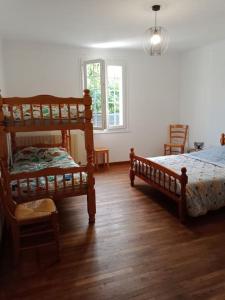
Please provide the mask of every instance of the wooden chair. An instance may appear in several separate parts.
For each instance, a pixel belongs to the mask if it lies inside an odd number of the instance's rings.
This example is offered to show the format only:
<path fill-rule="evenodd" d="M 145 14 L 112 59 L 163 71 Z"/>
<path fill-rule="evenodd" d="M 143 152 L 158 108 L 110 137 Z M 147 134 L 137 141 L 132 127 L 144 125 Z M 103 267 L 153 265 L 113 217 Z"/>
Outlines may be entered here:
<path fill-rule="evenodd" d="M 174 124 L 175 125 L 170 125 L 169 129 L 170 131 L 170 141 L 168 144 L 164 144 L 164 155 L 179 154 L 185 153 L 184 152 L 184 150 L 187 138 L 188 130 L 188 125 Z"/>
<path fill-rule="evenodd" d="M 20 257 L 21 251 L 28 249 L 34 248 L 37 250 L 42 247 L 54 244 L 57 250 L 57 261 L 59 258 L 59 231 L 58 214 L 53 200 L 49 198 L 43 199 L 21 204 L 16 204 L 11 197 L 11 192 L 7 191 L 4 186 L 4 182 L 2 178 L 0 178 L 0 199 L 6 223 L 11 232 L 13 245 L 14 261 L 15 265 L 17 265 Z"/>

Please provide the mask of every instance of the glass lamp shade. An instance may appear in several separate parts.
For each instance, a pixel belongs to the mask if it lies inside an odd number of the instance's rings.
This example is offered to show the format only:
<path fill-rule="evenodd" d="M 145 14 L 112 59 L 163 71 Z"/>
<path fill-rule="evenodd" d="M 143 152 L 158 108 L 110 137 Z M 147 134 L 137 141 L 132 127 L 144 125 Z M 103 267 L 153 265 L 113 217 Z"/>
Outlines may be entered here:
<path fill-rule="evenodd" d="M 159 56 L 164 55 L 168 48 L 169 39 L 167 30 L 165 28 L 158 26 L 160 27 L 151 27 L 146 30 L 144 37 L 144 49 L 146 53 L 152 56 Z"/>

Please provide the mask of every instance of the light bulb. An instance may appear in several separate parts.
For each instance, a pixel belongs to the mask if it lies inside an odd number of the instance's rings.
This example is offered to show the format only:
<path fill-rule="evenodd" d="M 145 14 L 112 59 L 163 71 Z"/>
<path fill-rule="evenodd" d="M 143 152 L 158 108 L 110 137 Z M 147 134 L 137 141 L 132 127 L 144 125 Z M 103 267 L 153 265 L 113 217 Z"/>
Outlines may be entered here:
<path fill-rule="evenodd" d="M 157 45 L 161 43 L 161 37 L 158 33 L 154 33 L 152 37 L 151 38 L 151 44 L 153 45 Z"/>

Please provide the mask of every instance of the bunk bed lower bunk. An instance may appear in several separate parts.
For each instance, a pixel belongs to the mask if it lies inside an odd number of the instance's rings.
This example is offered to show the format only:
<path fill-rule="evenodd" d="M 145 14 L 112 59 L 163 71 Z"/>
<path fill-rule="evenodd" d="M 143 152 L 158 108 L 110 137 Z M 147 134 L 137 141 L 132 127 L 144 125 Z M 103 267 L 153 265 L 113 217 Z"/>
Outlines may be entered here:
<path fill-rule="evenodd" d="M 50 96 L 37 96 L 29 98 L 0 98 L 0 136 L 2 148 L 0 149 L 1 165 L 1 172 L 9 191 L 16 202 L 25 202 L 30 201 L 48 196 L 53 197 L 55 201 L 68 197 L 83 195 L 87 195 L 87 202 L 89 218 L 89 223 L 95 223 L 95 218 L 96 208 L 95 199 L 93 155 L 93 126 L 91 122 L 92 116 L 91 107 L 91 99 L 89 95 L 89 91 L 85 89 L 83 98 L 62 98 Z M 62 136 L 61 143 L 56 145 L 42 144 L 25 147 L 17 146 L 17 141 L 16 134 L 19 132 L 50 131 L 48 130 L 60 130 Z M 79 129 L 84 131 L 86 152 L 87 152 L 87 164 L 83 166 L 78 165 L 67 152 L 71 147 L 71 140 L 70 131 Z M 13 165 L 9 165 L 9 143 L 11 147 Z"/>
<path fill-rule="evenodd" d="M 13 165 L 5 175 L 10 183 L 10 186 L 14 200 L 18 202 L 24 202 L 48 194 L 56 199 L 72 195 L 75 193 L 82 195 L 87 193 L 87 170 L 86 166 L 79 166 L 64 148 L 57 147 L 49 148 L 30 147 L 26 147 L 20 150 L 13 155 Z M 4 172 L 4 166 L 2 166 Z"/>
<path fill-rule="evenodd" d="M 225 135 L 222 133 L 221 140 L 221 146 L 189 154 L 173 155 L 149 158 L 145 158 L 135 155 L 134 149 L 131 149 L 130 158 L 131 165 L 130 170 L 130 177 L 131 185 L 134 186 L 135 176 L 139 177 L 153 187 L 166 195 L 178 204 L 180 221 L 185 221 L 187 216 L 195 217 L 206 214 L 208 211 L 215 210 L 225 206 L 225 146 Z"/>

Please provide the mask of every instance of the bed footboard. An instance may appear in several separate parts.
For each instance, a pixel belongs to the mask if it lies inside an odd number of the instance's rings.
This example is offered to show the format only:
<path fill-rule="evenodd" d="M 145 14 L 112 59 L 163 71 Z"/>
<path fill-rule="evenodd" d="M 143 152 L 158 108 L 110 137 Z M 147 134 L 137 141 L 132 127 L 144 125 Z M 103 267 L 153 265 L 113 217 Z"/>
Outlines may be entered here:
<path fill-rule="evenodd" d="M 187 172 L 186 168 L 181 168 L 181 174 L 178 174 L 172 170 L 169 169 L 148 159 L 135 155 L 133 147 L 131 148 L 130 157 L 130 178 L 131 186 L 135 186 L 134 185 L 135 176 L 137 176 L 146 182 L 150 185 L 166 195 L 170 198 L 174 200 L 178 205 L 179 211 L 179 218 L 181 222 L 184 222 L 186 218 L 186 186 L 188 182 L 188 177 L 186 173 Z"/>

